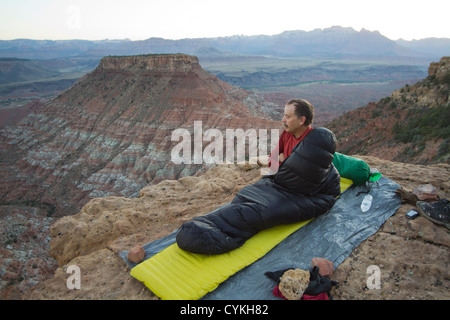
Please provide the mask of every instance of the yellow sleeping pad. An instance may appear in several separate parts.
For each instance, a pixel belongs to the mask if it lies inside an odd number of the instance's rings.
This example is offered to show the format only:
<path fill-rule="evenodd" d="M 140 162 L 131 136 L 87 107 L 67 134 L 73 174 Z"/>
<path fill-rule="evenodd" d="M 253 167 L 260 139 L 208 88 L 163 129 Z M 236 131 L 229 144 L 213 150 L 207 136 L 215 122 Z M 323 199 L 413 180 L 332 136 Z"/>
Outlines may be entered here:
<path fill-rule="evenodd" d="M 195 300 L 214 290 L 221 283 L 235 273 L 262 257 L 279 243 L 291 234 L 308 223 L 313 219 L 292 224 L 276 226 L 260 232 L 245 242 L 241 247 L 226 253 L 218 255 L 195 254 L 181 250 L 175 242 L 157 254 L 133 268 L 130 274 L 138 280 L 142 282 L 155 294 L 163 300 Z M 352 183 L 352 181 L 341 177 L 341 192 L 345 191 Z"/>

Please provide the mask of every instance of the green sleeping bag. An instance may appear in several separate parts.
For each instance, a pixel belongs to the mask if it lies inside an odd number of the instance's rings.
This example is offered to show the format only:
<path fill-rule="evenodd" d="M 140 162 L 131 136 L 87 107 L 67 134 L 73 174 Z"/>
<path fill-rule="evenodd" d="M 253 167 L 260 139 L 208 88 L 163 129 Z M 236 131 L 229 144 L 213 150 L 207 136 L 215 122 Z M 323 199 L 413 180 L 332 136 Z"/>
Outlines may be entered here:
<path fill-rule="evenodd" d="M 350 156 L 335 152 L 333 160 L 333 163 L 336 168 L 341 176 L 342 177 L 349 179 L 353 181 L 355 185 L 361 185 L 365 184 L 367 180 L 373 181 L 377 181 L 381 177 L 381 173 L 371 173 L 369 165 L 364 161 L 360 159 Z"/>

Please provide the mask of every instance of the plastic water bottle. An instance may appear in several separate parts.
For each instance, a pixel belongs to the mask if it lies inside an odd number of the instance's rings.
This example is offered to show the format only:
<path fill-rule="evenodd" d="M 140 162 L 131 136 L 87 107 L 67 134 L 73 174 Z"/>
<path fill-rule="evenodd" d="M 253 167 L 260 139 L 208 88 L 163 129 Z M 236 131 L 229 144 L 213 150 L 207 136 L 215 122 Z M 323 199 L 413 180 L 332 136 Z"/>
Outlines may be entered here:
<path fill-rule="evenodd" d="M 371 195 L 366 195 L 363 199 L 362 203 L 361 204 L 361 208 L 362 212 L 365 212 L 369 210 L 371 206 L 373 198 Z"/>

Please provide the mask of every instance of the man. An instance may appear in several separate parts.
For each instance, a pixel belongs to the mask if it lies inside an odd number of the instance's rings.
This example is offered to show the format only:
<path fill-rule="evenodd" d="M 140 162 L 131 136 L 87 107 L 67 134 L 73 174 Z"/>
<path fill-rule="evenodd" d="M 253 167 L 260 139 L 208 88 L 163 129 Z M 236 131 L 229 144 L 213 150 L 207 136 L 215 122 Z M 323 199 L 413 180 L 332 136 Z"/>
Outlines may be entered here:
<path fill-rule="evenodd" d="M 314 113 L 314 107 L 308 101 L 300 99 L 295 99 L 287 102 L 285 106 L 284 113 L 282 120 L 284 127 L 284 129 L 280 137 L 277 147 L 272 152 L 269 158 L 269 166 L 271 170 L 276 172 L 279 166 L 285 159 L 291 155 L 292 150 L 299 142 L 303 140 L 312 129 L 311 125 L 313 121 Z M 278 162 L 276 157 L 278 152 Z"/>
<path fill-rule="evenodd" d="M 273 175 L 267 175 L 253 184 L 242 188 L 228 205 L 224 206 L 205 216 L 197 217 L 183 224 L 176 236 L 178 246 L 182 249 L 191 252 L 205 254 L 221 254 L 240 247 L 245 241 L 260 231 L 277 225 L 294 223 L 311 219 L 322 215 L 332 207 L 340 193 L 340 176 L 332 162 L 336 147 L 336 139 L 333 133 L 325 128 L 318 128 L 312 129 L 311 125 L 313 118 L 313 106 L 305 100 L 291 100 L 286 104 L 283 122 L 285 129 L 280 138 L 278 146 L 272 154 L 281 156 L 281 164 L 276 160 L 278 171 Z"/>

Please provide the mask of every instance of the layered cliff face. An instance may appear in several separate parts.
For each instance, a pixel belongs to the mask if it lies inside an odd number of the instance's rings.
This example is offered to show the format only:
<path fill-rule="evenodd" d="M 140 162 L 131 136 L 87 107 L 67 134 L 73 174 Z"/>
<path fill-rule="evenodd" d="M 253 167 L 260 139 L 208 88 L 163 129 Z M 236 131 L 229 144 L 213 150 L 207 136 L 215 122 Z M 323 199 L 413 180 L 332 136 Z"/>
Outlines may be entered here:
<path fill-rule="evenodd" d="M 202 164 L 175 164 L 171 161 L 171 150 L 177 142 L 171 141 L 171 133 L 178 128 L 184 128 L 193 133 L 194 120 L 201 122 L 203 130 L 210 128 L 221 130 L 243 128 L 266 129 L 279 128 L 280 124 L 270 120 L 261 110 L 271 105 L 246 91 L 231 86 L 202 69 L 196 57 L 181 54 L 169 55 L 151 55 L 124 57 L 105 57 L 95 70 L 81 79 L 67 91 L 29 115 L 15 126 L 5 128 L 1 134 L 0 200 L 5 204 L 32 204 L 49 209 L 55 215 L 75 214 L 90 198 L 112 195 L 131 197 L 136 196 L 141 188 L 150 183 L 191 175 L 204 168 Z"/>

